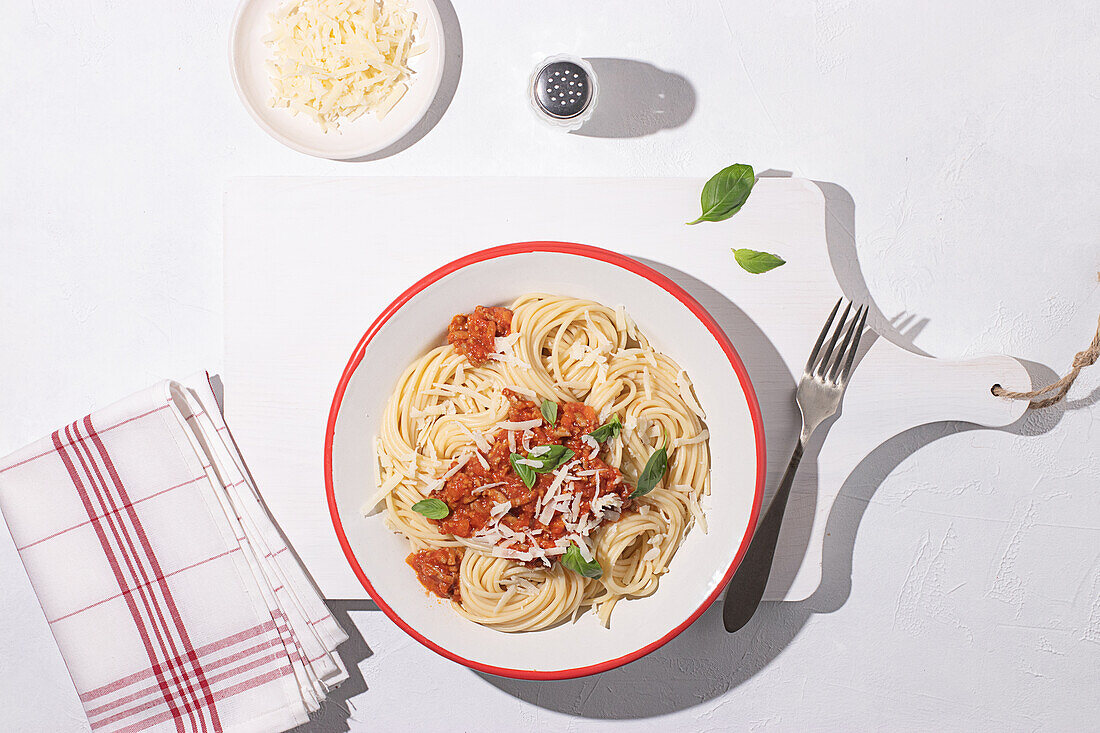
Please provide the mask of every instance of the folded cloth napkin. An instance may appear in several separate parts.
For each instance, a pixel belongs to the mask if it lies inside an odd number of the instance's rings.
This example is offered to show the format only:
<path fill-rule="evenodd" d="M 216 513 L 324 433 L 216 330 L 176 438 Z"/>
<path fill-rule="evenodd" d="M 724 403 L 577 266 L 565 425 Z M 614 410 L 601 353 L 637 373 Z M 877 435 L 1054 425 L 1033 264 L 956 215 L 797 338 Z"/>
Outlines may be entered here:
<path fill-rule="evenodd" d="M 62 428 L 0 461 L 0 508 L 94 731 L 282 731 L 305 722 L 331 688 L 348 677 L 335 647 L 347 638 L 266 510 L 224 422 L 206 373 L 181 382 L 165 381 Z"/>

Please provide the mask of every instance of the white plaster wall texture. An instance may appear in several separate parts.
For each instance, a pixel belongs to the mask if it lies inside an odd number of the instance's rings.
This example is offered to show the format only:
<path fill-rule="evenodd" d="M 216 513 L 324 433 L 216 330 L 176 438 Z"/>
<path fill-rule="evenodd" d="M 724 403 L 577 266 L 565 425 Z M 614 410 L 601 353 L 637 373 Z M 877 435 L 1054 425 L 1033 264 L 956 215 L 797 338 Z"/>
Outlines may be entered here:
<path fill-rule="evenodd" d="M 0 151 L 0 331 L 6 348 L 0 371 L 0 451 L 12 450 L 61 423 L 162 377 L 220 365 L 221 184 L 230 175 L 708 175 L 726 163 L 743 161 L 841 185 L 855 201 L 855 235 L 864 277 L 882 313 L 927 319 L 914 344 L 936 356 L 1007 352 L 1061 371 L 1090 337 L 1100 305 L 1100 188 L 1098 4 L 1088 2 L 907 4 L 852 1 L 587 3 L 565 0 L 552 6 L 455 0 L 464 50 L 461 83 L 446 116 L 421 142 L 387 159 L 354 165 L 312 160 L 282 148 L 256 129 L 235 98 L 225 65 L 230 3 L 196 0 L 170 4 L 19 0 L 0 8 L 6 132 Z M 335 705 L 306 730 L 796 730 L 1085 730 L 1095 726 L 1100 644 L 1100 435 L 1097 431 L 1099 375 L 1094 369 L 1071 391 L 1074 409 L 1033 416 L 1014 431 L 981 431 L 946 425 L 893 440 L 847 482 L 837 510 L 849 517 L 850 577 L 842 541 L 827 588 L 801 604 L 767 604 L 743 633 L 726 637 L 714 608 L 672 644 L 628 667 L 584 680 L 541 685 L 486 679 L 423 650 L 377 612 L 355 611 L 350 616 L 373 653 L 358 663 L 366 688 L 354 696 L 352 720 Z M 521 92 L 533 62 L 555 52 L 641 60 L 690 81 L 695 109 L 681 126 L 623 140 L 566 135 L 535 125 Z M 83 730 L 86 724 L 7 536 L 0 539 L 0 730 Z"/>

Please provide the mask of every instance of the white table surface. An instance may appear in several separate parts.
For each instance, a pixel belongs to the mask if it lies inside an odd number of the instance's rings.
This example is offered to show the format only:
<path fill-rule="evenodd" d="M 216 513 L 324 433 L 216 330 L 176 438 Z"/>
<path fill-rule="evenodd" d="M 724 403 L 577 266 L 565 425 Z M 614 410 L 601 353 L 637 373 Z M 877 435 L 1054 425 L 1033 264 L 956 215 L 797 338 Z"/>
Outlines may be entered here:
<path fill-rule="evenodd" d="M 14 0 L 0 9 L 4 134 L 0 143 L 0 453 L 17 448 L 62 423 L 161 378 L 221 366 L 221 191 L 227 177 L 242 175 L 706 175 L 736 160 L 836 184 L 839 201 L 850 195 L 862 276 L 882 313 L 914 315 L 914 346 L 941 357 L 1002 351 L 1061 372 L 1091 336 L 1100 307 L 1100 178 L 1099 8 L 1094 5 L 970 2 L 926 6 L 835 0 L 771 3 L 562 1 L 553 5 L 457 0 L 463 52 L 458 88 L 446 114 L 420 142 L 383 159 L 350 164 L 311 159 L 283 148 L 255 127 L 234 96 L 225 61 L 231 2 L 135 3 Z M 715 607 L 677 640 L 642 661 L 597 677 L 563 683 L 521 683 L 478 676 L 421 648 L 377 612 L 342 608 L 365 641 L 349 651 L 362 673 L 308 730 L 550 730 L 955 729 L 1088 729 L 1100 711 L 1100 460 L 1100 368 L 1093 368 L 1072 391 L 1072 409 L 1049 411 L 1004 432 L 940 424 L 890 440 L 856 469 L 841 492 L 822 590 L 803 603 L 767 604 L 742 634 L 725 636 Z M 85 730 L 84 717 L 9 538 L 0 532 L 0 730 Z M 523 84 L 537 59 L 559 52 L 653 64 L 603 63 L 608 75 L 623 81 L 594 137 L 541 128 L 524 107 Z M 650 107 L 642 117 L 621 112 L 627 98 Z"/>

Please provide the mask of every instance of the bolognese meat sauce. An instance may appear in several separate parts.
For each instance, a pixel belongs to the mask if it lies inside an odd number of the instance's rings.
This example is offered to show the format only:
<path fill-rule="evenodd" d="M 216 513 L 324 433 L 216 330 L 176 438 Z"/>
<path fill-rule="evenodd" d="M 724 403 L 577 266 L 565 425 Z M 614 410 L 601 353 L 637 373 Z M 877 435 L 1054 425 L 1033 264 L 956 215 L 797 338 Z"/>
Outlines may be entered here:
<path fill-rule="evenodd" d="M 425 588 L 439 597 L 459 600 L 459 571 L 462 554 L 457 548 L 444 547 L 430 550 L 423 550 L 409 555 L 406 561 L 415 571 L 418 578 Z"/>
<path fill-rule="evenodd" d="M 512 311 L 502 307 L 477 306 L 472 314 L 458 314 L 453 317 L 448 328 L 447 341 L 475 367 L 483 365 L 488 359 L 490 354 L 496 351 L 495 338 L 509 335 L 511 331 Z"/>

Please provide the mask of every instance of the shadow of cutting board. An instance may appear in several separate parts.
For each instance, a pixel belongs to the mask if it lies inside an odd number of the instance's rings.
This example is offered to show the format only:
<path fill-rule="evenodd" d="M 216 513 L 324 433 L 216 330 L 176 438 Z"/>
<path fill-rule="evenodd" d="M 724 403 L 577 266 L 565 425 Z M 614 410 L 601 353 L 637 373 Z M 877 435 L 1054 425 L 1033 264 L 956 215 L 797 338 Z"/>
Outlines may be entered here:
<path fill-rule="evenodd" d="M 684 226 L 697 215 L 700 179 L 457 178 L 358 178 L 247 178 L 231 180 L 225 198 L 225 399 L 228 423 L 271 510 L 327 598 L 367 598 L 344 559 L 328 517 L 322 470 L 324 429 L 332 395 L 347 357 L 372 320 L 399 292 L 436 267 L 469 252 L 513 241 L 554 240 L 582 242 L 632 255 L 677 280 L 718 319 L 746 363 L 761 402 L 768 446 L 768 499 L 789 459 L 800 426 L 792 394 L 810 348 L 841 289 L 834 276 L 826 241 L 824 198 L 815 183 L 799 179 L 761 178 L 741 212 L 726 222 Z M 999 400 L 988 391 L 994 382 L 1019 390 L 1031 384 L 1021 364 L 1005 356 L 954 364 L 913 354 L 882 338 L 872 340 L 854 373 L 840 418 L 816 451 L 812 443 L 794 484 L 766 600 L 801 600 L 812 594 L 820 582 L 823 539 L 830 509 L 848 473 L 876 446 L 913 426 L 940 420 L 961 420 L 989 426 L 1009 425 L 1021 416 L 1026 405 Z M 788 264 L 764 275 L 747 275 L 735 262 L 730 247 L 746 247 L 778 253 Z M 675 358 L 675 337 L 671 335 L 659 343 Z"/>

